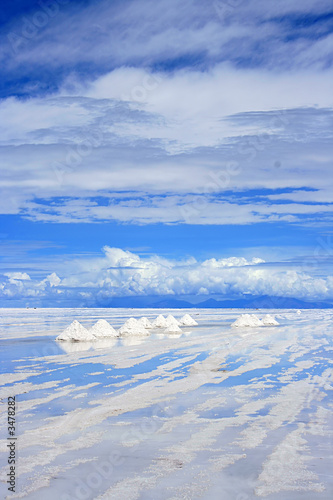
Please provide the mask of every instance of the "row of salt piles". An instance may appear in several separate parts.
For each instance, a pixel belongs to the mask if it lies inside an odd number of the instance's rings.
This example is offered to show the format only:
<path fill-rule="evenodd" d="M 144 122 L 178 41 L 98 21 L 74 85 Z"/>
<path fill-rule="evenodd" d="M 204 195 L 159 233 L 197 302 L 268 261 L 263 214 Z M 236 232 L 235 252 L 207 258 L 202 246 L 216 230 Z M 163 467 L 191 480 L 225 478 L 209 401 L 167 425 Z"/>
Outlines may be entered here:
<path fill-rule="evenodd" d="M 148 318 L 143 317 L 138 320 L 134 318 L 129 318 L 120 328 L 117 332 L 106 320 L 100 319 L 88 330 L 75 319 L 55 340 L 62 341 L 87 342 L 102 339 L 118 337 L 143 336 L 149 335 L 149 329 L 163 328 L 165 333 L 177 333 L 182 332 L 179 326 L 194 326 L 198 324 L 190 315 L 186 314 L 178 321 L 171 314 L 166 318 L 161 314 L 151 323 Z"/>
<path fill-rule="evenodd" d="M 180 320 L 178 320 L 171 315 L 168 315 L 166 319 L 163 315 L 160 315 L 156 318 L 152 324 L 154 328 L 169 328 L 175 326 L 197 326 L 198 324 L 189 314 L 185 314 Z"/>
<path fill-rule="evenodd" d="M 80 341 L 85 342 L 94 341 L 100 339 L 110 338 L 118 336 L 117 332 L 105 319 L 99 319 L 88 331 L 82 324 L 75 320 L 55 339 L 61 341 L 71 341 L 78 342 Z"/>
<path fill-rule="evenodd" d="M 275 326 L 279 325 L 279 324 L 273 316 L 269 314 L 267 314 L 260 320 L 256 315 L 252 314 L 242 314 L 236 321 L 231 324 L 232 327 L 252 327 L 271 326 Z"/>
<path fill-rule="evenodd" d="M 154 329 L 162 329 L 163 327 L 163 332 L 171 334 L 174 333 L 182 333 L 180 326 L 194 326 L 198 324 L 190 315 L 186 314 L 179 320 L 178 320 L 171 315 L 168 315 L 166 319 L 161 313 L 152 323 L 145 317 L 141 318 L 138 320 L 131 318 L 125 322 L 125 324 L 119 329 L 119 333 L 121 336 L 134 335 L 149 335 L 149 331 L 148 333 L 147 330 Z"/>

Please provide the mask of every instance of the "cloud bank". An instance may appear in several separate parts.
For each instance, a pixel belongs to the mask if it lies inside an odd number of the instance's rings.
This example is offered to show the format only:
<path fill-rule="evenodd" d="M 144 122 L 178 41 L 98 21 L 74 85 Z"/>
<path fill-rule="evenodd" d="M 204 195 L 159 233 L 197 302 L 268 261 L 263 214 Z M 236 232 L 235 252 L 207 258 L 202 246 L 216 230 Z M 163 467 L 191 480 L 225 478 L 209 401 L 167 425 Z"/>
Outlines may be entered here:
<path fill-rule="evenodd" d="M 0 291 L 2 300 L 41 305 L 74 303 L 83 306 L 94 306 L 107 305 L 115 297 L 162 296 L 203 296 L 220 295 L 237 297 L 244 294 L 294 297 L 312 300 L 333 300 L 333 275 L 324 279 L 313 276 L 302 268 L 287 270 L 275 265 L 267 265 L 263 259 L 257 258 L 250 260 L 240 257 L 232 257 L 220 259 L 213 258 L 200 262 L 192 257 L 182 260 L 171 260 L 157 256 L 143 257 L 131 252 L 105 246 L 100 257 L 69 259 L 58 266 L 57 273 L 53 272 L 43 279 L 31 279 L 27 273 L 8 273 L 1 278 Z"/>

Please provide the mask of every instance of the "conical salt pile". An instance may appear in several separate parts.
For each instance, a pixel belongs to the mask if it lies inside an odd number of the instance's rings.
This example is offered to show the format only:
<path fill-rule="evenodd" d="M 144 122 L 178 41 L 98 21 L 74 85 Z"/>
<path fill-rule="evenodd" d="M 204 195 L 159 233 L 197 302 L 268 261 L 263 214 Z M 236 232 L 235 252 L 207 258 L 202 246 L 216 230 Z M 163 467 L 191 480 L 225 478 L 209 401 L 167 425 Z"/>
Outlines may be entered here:
<path fill-rule="evenodd" d="M 275 326 L 280 324 L 276 321 L 275 317 L 269 314 L 266 314 L 262 320 L 261 320 L 264 326 Z"/>
<path fill-rule="evenodd" d="M 164 333 L 169 334 L 175 334 L 182 333 L 182 331 L 177 324 L 170 324 L 164 331 Z"/>
<path fill-rule="evenodd" d="M 256 327 L 263 326 L 263 324 L 258 317 L 253 314 L 242 314 L 235 322 L 230 325 L 233 327 Z"/>
<path fill-rule="evenodd" d="M 147 317 L 141 317 L 138 321 L 138 323 L 142 325 L 143 327 L 147 329 L 151 329 L 153 327 L 152 324 Z"/>
<path fill-rule="evenodd" d="M 153 328 L 166 328 L 168 326 L 165 317 L 163 315 L 159 315 L 153 322 L 152 324 Z"/>
<path fill-rule="evenodd" d="M 90 341 L 95 340 L 95 336 L 91 333 L 76 320 L 75 320 L 55 339 L 58 341 L 71 341 L 76 342 L 83 341 Z"/>
<path fill-rule="evenodd" d="M 171 315 L 168 315 L 166 319 L 166 323 L 167 327 L 175 325 L 175 326 L 179 326 L 179 324 L 178 320 Z"/>
<path fill-rule="evenodd" d="M 149 332 L 134 318 L 129 318 L 124 324 L 118 331 L 118 333 L 122 336 L 150 335 L 149 334 Z"/>
<path fill-rule="evenodd" d="M 185 314 L 179 321 L 180 325 L 185 326 L 195 326 L 199 324 L 188 314 Z"/>
<path fill-rule="evenodd" d="M 100 319 L 93 325 L 89 331 L 97 338 L 104 338 L 117 337 L 118 335 L 116 331 L 106 320 L 102 319 Z"/>

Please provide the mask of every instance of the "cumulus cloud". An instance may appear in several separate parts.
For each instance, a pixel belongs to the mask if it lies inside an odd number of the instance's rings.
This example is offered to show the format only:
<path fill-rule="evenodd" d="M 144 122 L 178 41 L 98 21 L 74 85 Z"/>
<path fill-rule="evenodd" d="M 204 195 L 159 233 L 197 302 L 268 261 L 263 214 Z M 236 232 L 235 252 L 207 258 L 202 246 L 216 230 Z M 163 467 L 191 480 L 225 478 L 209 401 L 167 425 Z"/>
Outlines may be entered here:
<path fill-rule="evenodd" d="M 100 257 L 69 259 L 59 267 L 58 274 L 53 273 L 42 280 L 28 281 L 7 279 L 1 283 L 1 297 L 23 300 L 32 296 L 48 305 L 54 299 L 77 303 L 84 305 L 104 305 L 114 297 L 160 296 L 189 296 L 212 295 L 239 296 L 243 294 L 295 297 L 312 300 L 314 299 L 333 300 L 333 276 L 325 278 L 312 276 L 300 266 L 296 269 L 289 270 L 280 266 L 269 265 L 262 259 L 257 257 L 250 260 L 240 257 L 214 258 L 200 262 L 192 257 L 181 260 L 171 260 L 155 255 L 148 257 L 141 257 L 135 253 L 116 248 L 105 246 Z"/>
<path fill-rule="evenodd" d="M 22 281 L 29 280 L 31 279 L 29 275 L 27 273 L 23 272 L 9 272 L 3 274 L 8 277 L 10 283 L 14 283 L 14 284 L 18 281 Z"/>

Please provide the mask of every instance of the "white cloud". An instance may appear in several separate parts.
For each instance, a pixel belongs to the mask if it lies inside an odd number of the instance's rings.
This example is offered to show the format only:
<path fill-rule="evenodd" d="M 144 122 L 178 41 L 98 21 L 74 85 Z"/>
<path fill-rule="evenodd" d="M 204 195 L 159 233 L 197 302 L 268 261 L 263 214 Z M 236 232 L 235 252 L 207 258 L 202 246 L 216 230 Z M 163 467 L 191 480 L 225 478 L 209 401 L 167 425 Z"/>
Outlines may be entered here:
<path fill-rule="evenodd" d="M 30 276 L 27 273 L 23 272 L 9 272 L 3 274 L 8 277 L 10 283 L 14 284 L 18 281 L 22 281 L 31 280 Z"/>
<path fill-rule="evenodd" d="M 57 97 L 24 101 L 10 99 L 0 104 L 0 117 L 6 122 L 8 116 L 17 116 L 5 130 L 2 142 L 3 175 L 0 180 L 0 190 L 7 194 L 0 206 L 1 213 L 20 213 L 36 220 L 56 222 L 114 220 L 125 222 L 150 223 L 154 222 L 175 223 L 182 222 L 203 224 L 247 223 L 280 220 L 305 223 L 321 220 L 325 224 L 325 214 L 330 213 L 332 198 L 331 179 L 333 110 L 329 108 L 272 109 L 281 102 L 266 103 L 266 110 L 236 113 L 241 90 L 228 105 L 234 113 L 229 116 L 219 104 L 218 81 L 214 72 L 209 75 L 197 76 L 204 88 L 209 81 L 204 104 L 197 105 L 196 77 L 192 85 L 189 75 L 178 78 L 171 76 L 160 84 L 172 87 L 145 105 L 137 102 L 128 103 L 97 97 Z M 255 189 L 282 189 L 282 193 L 238 198 L 236 193 Z M 324 90 L 328 79 L 320 91 L 323 106 L 331 102 L 331 93 Z M 178 117 L 171 114 L 173 91 L 179 104 Z M 247 99 L 253 109 L 262 105 L 248 94 Z M 94 200 L 95 196 L 104 196 L 108 203 L 101 204 Z M 260 88 L 256 93 L 269 95 L 270 82 L 266 89 Z M 305 219 L 298 216 L 306 213 L 310 215 Z M 228 93 L 221 97 L 228 101 Z M 314 203 L 310 206 L 306 205 L 307 200 Z M 126 70 L 122 81 L 125 86 Z M 195 199 L 194 194 L 204 195 Z M 33 113 L 34 120 L 27 119 Z"/>
<path fill-rule="evenodd" d="M 311 26 L 297 25 L 291 21 L 305 15 L 318 17 L 331 11 L 331 0 L 297 2 L 257 0 L 233 2 L 218 0 L 203 3 L 197 0 L 184 0 L 181 5 L 175 0 L 112 2 L 105 0 L 86 5 L 69 1 L 66 6 L 61 6 L 57 15 L 49 17 L 43 30 L 32 25 L 35 13 L 41 10 L 38 4 L 34 10 L 21 17 L 17 16 L 14 22 L 5 26 L 2 33 L 0 58 L 7 58 L 7 71 L 14 71 L 18 68 L 41 66 L 64 67 L 70 72 L 77 65 L 92 64 L 98 69 L 123 65 L 150 65 L 178 60 L 186 62 L 186 58 L 192 58 L 197 64 L 227 60 L 235 62 L 240 61 L 269 67 L 280 66 L 289 68 L 295 66 L 307 67 L 315 64 L 325 68 L 331 55 L 322 50 L 313 61 L 313 40 L 306 34 L 314 32 L 325 42 L 329 35 L 324 19 Z M 10 43 L 10 34 L 23 35 L 27 19 L 35 33 L 22 44 Z"/>
<path fill-rule="evenodd" d="M 155 223 L 236 224 L 282 221 L 302 224 L 327 223 L 332 201 L 332 135 L 333 125 L 332 72 L 329 49 L 332 35 L 326 33 L 325 15 L 331 8 L 330 1 L 277 2 L 257 0 L 235 2 L 214 1 L 204 4 L 195 0 L 160 2 L 142 0 L 124 5 L 102 1 L 84 7 L 70 3 L 59 8 L 59 12 L 11 58 L 7 70 L 20 71 L 26 63 L 31 72 L 44 63 L 53 67 L 68 65 L 71 69 L 62 73 L 66 76 L 52 94 L 23 99 L 11 97 L 0 102 L 0 144 L 3 174 L 0 179 L 0 214 L 21 214 L 34 220 L 56 222 L 115 220 L 143 224 Z M 100 76 L 75 72 L 75 63 L 95 63 Z M 243 196 L 238 196 L 242 191 L 278 189 L 282 192 Z M 8 29 L 19 33 L 23 20 L 17 18 Z M 308 26 L 295 22 L 308 14 Z M 236 164 L 239 170 L 230 174 L 228 167 Z M 101 205 L 95 198 L 103 196 L 107 201 Z M 258 55 L 260 61 L 247 61 Z M 316 41 L 307 34 L 318 34 Z M 291 33 L 294 40 L 286 42 Z"/>
<path fill-rule="evenodd" d="M 243 294 L 296 297 L 311 300 L 333 300 L 333 276 L 325 278 L 311 276 L 302 265 L 296 266 L 290 271 L 287 266 L 267 265 L 263 259 L 255 258 L 248 260 L 244 258 L 234 257 L 219 259 L 211 259 L 201 262 L 193 258 L 182 260 L 171 260 L 154 255 L 149 257 L 141 257 L 135 253 L 105 246 L 101 257 L 79 258 L 70 258 L 58 265 L 57 273 L 53 273 L 43 280 L 26 281 L 10 280 L 1 284 L 1 297 L 23 299 L 29 297 L 34 297 L 40 300 L 49 301 L 62 295 L 64 300 L 77 301 L 82 305 L 91 305 L 102 304 L 114 297 L 139 296 L 176 296 L 217 295 L 235 296 Z M 26 273 L 14 273 L 19 276 Z"/>
<path fill-rule="evenodd" d="M 49 285 L 52 289 L 52 287 L 56 287 L 61 283 L 61 279 L 59 278 L 55 272 L 53 272 L 40 282 L 37 286 L 44 290 Z"/>

